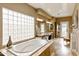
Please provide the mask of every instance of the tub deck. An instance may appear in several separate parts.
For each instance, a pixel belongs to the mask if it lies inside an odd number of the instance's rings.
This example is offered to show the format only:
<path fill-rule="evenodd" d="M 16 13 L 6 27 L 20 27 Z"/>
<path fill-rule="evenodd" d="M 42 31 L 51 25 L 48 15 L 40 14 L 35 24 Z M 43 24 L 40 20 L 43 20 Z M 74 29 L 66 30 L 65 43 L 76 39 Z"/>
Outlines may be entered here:
<path fill-rule="evenodd" d="M 24 46 L 24 44 L 23 43 L 13 46 L 16 47 L 16 52 L 11 49 L 8 49 L 8 50 L 5 48 L 1 50 L 1 54 L 2 53 L 6 56 L 38 56 L 51 45 L 54 41 L 53 39 L 51 40 L 46 41 L 42 39 L 43 40 L 38 40 L 35 42 L 33 44 L 31 40 L 30 42 L 32 45 L 36 45 L 31 47 L 28 49 L 26 46 L 25 48 L 23 47 L 22 49 L 20 45 L 23 44 L 22 46 Z M 27 54 L 27 50 L 30 50 L 28 52 Z M 27 47 L 29 43 L 29 42 L 28 42 Z M 27 43 L 26 41 L 25 45 Z M 34 48 L 36 49 L 33 49 Z M 24 51 L 24 49 L 25 49 L 25 50 Z"/>

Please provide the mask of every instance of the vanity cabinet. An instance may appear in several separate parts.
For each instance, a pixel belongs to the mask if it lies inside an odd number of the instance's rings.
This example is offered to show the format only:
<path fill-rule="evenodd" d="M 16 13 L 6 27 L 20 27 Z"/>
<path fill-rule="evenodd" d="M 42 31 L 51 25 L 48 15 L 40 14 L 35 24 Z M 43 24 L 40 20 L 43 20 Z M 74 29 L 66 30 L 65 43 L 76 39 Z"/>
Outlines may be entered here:
<path fill-rule="evenodd" d="M 50 48 L 48 47 L 47 49 L 40 54 L 40 56 L 50 56 Z"/>
<path fill-rule="evenodd" d="M 51 45 L 38 56 L 53 56 L 54 54 L 53 44 Z"/>

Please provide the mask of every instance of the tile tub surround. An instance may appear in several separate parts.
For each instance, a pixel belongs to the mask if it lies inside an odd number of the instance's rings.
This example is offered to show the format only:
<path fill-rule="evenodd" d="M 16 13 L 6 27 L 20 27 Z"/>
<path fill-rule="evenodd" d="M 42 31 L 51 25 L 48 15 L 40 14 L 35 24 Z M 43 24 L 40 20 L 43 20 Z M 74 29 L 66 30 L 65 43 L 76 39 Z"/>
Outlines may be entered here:
<path fill-rule="evenodd" d="M 34 53 L 30 52 L 32 53 L 31 56 L 38 56 L 47 48 L 53 43 L 53 40 L 49 40 L 49 42 L 35 51 L 32 52 Z M 0 51 L 6 56 L 15 56 L 17 55 L 10 52 L 12 51 L 7 51 L 6 48 L 5 48 Z M 37 40 L 41 38 L 36 38 Z M 24 53 L 23 56 L 26 56 Z M 28 56 L 28 55 L 27 54 L 27 56 Z"/>

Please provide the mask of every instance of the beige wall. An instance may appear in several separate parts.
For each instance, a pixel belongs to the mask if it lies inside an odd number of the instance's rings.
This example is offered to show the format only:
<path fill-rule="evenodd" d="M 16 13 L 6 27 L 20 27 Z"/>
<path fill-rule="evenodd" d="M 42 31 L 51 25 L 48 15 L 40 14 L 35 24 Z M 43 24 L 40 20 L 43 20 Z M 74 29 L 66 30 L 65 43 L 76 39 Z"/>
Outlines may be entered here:
<path fill-rule="evenodd" d="M 73 17 L 72 18 L 73 18 L 73 20 L 77 20 L 76 18 L 76 15 L 78 15 L 78 28 L 74 28 L 74 26 L 73 27 L 72 37 L 71 38 L 73 39 L 71 40 L 71 49 L 74 52 L 75 51 L 76 54 L 79 55 L 79 3 L 75 5 L 74 12 L 73 12 Z M 76 21 L 73 21 L 73 23 Z M 78 14 L 75 14 L 78 13 Z M 77 11 L 78 11 L 78 12 Z M 74 17 L 75 17 L 75 18 Z"/>
<path fill-rule="evenodd" d="M 11 9 L 15 11 L 19 12 L 33 16 L 36 16 L 36 11 L 34 10 L 35 9 L 30 6 L 24 3 L 3 3 L 5 4 L 0 3 L 0 7 L 3 7 Z"/>
<path fill-rule="evenodd" d="M 79 27 L 79 3 L 78 3 L 76 8 L 74 8 L 78 10 L 78 29 Z"/>
<path fill-rule="evenodd" d="M 2 14 L 1 16 L 2 11 L 0 7 L 0 49 L 2 45 Z"/>
<path fill-rule="evenodd" d="M 36 19 L 36 14 L 37 16 L 35 9 L 32 7 L 24 3 L 2 3 L 4 4 L 0 3 L 0 49 L 2 47 L 1 43 L 2 45 L 2 9 L 3 7 L 6 8 L 13 10 L 18 12 L 23 13 L 27 15 L 34 16 Z"/>

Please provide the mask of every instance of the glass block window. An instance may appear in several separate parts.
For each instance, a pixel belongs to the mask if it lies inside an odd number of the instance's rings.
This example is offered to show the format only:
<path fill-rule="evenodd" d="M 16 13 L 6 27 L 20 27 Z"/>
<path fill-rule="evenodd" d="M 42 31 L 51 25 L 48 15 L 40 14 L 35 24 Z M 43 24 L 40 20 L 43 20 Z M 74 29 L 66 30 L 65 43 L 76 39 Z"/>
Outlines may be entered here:
<path fill-rule="evenodd" d="M 6 45 L 9 39 L 9 37 L 10 35 L 13 43 L 19 41 L 32 38 L 35 36 L 34 33 L 35 28 L 34 30 L 34 23 L 35 25 L 34 21 L 34 17 L 20 13 L 15 11 L 4 8 L 3 9 L 3 14 L 2 12 L 3 16 L 3 43 L 2 41 L 3 45 Z"/>

